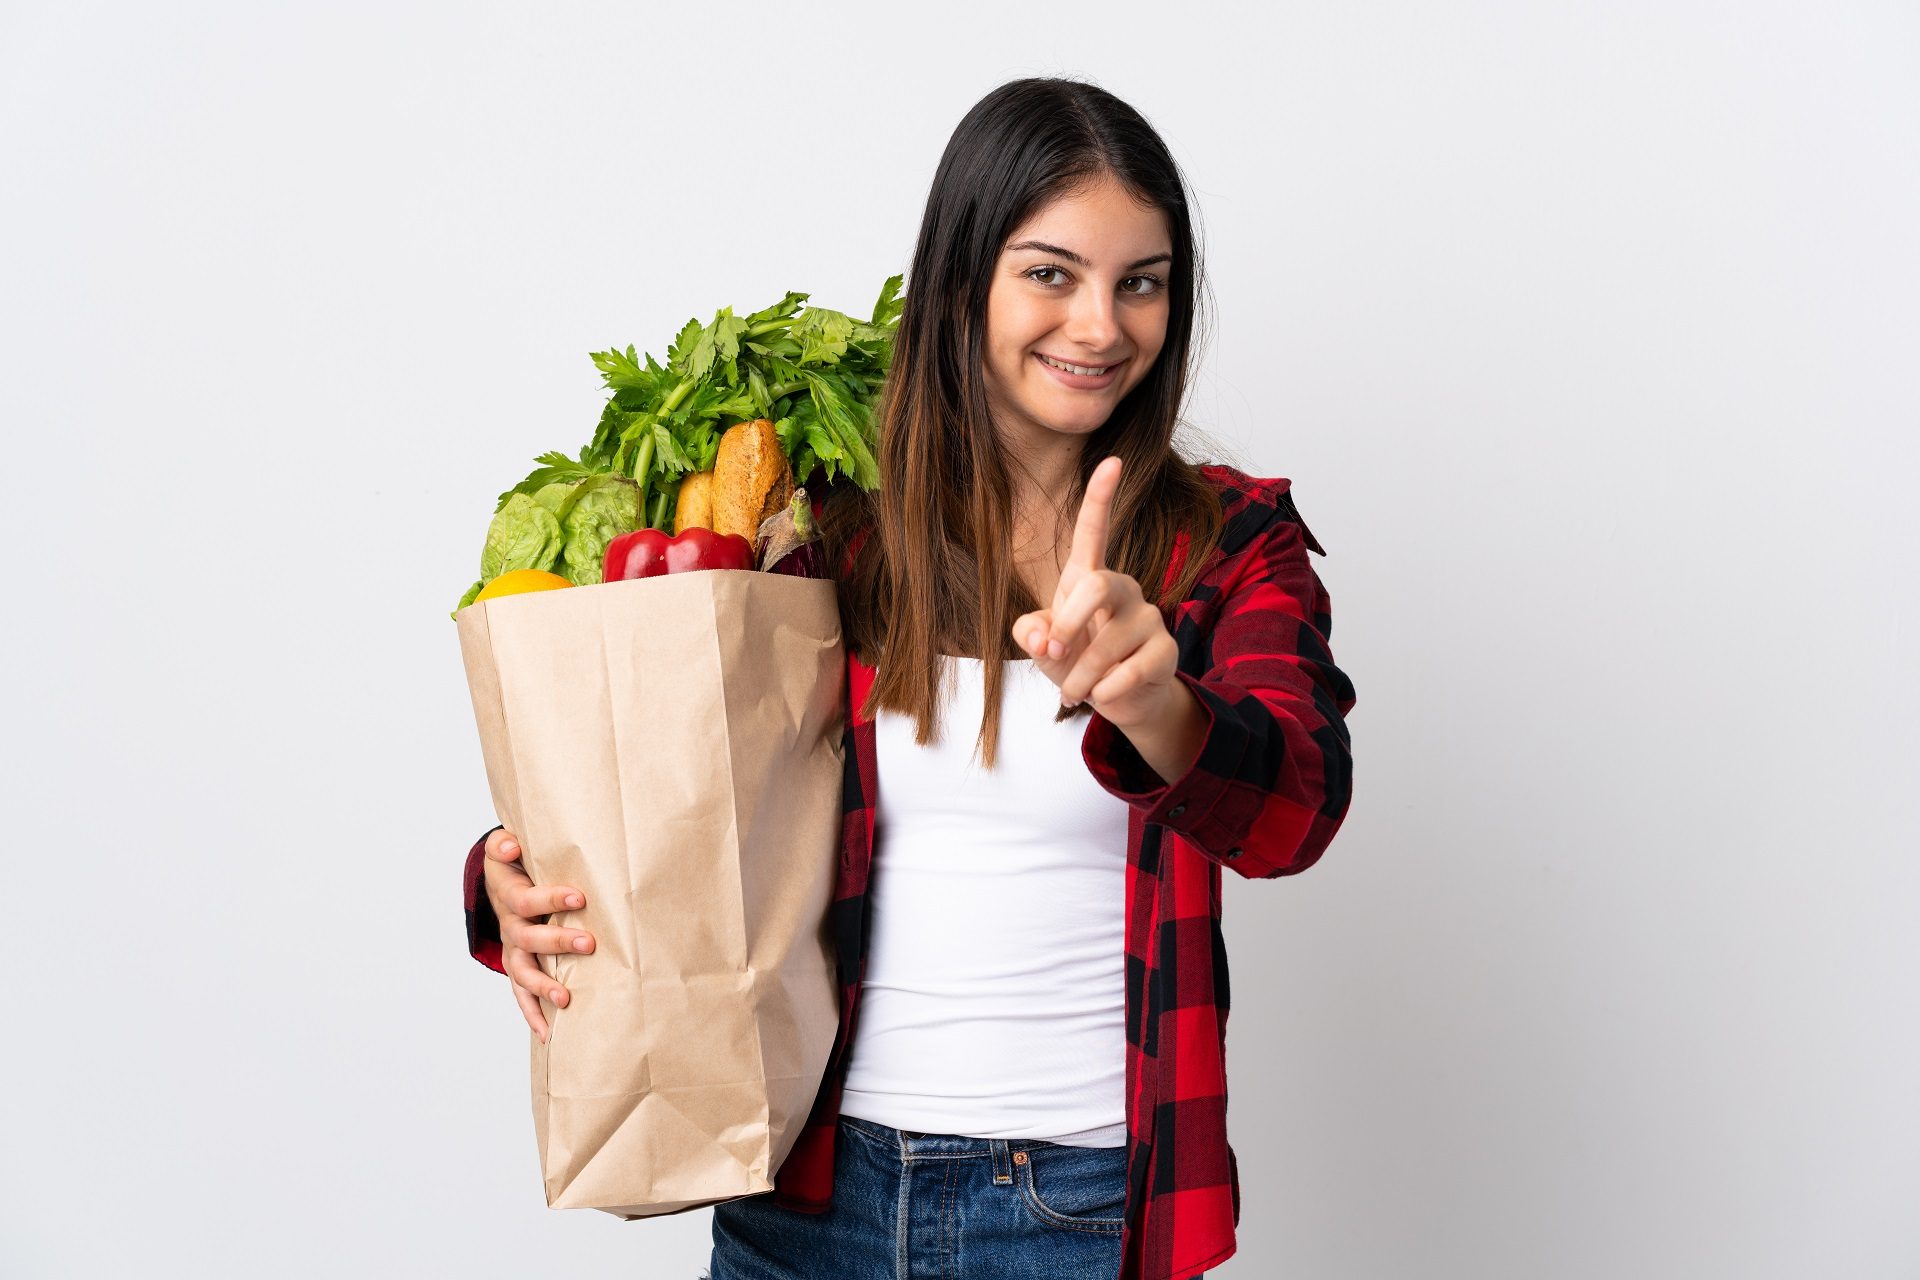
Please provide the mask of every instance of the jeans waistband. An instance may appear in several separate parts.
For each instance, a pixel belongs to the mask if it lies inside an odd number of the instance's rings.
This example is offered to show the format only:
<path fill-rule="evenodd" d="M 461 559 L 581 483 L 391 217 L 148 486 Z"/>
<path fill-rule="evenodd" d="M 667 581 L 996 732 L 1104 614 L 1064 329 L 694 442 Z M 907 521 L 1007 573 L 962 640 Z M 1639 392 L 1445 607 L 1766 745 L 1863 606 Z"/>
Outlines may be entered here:
<path fill-rule="evenodd" d="M 991 1138 L 909 1131 L 843 1114 L 839 1117 L 842 1125 L 857 1131 L 896 1153 L 903 1165 L 914 1161 L 972 1159 L 988 1159 L 991 1163 L 995 1184 L 1011 1185 L 1015 1166 L 1028 1159 L 1023 1153 L 1038 1147 L 1053 1145 L 1040 1140 Z"/>
<path fill-rule="evenodd" d="M 969 1156 L 997 1156 L 1004 1160 L 1010 1153 L 1059 1146 L 1046 1140 L 1027 1138 L 1002 1139 L 906 1130 L 842 1113 L 839 1117 L 840 1123 L 896 1148 L 903 1159 Z"/>
<path fill-rule="evenodd" d="M 1002 1139 L 906 1130 L 841 1113 L 841 1122 L 877 1138 L 892 1142 L 914 1153 L 942 1152 L 984 1154 L 990 1150 L 992 1144 L 1002 1144 L 1013 1150 L 1024 1150 L 1053 1144 L 1037 1139 Z"/>

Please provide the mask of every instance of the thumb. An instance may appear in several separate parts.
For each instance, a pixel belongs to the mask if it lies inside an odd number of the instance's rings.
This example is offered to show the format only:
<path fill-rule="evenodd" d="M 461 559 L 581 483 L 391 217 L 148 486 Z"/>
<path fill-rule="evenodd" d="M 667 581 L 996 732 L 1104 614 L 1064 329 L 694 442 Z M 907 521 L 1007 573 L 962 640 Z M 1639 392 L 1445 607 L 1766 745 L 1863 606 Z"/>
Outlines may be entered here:
<path fill-rule="evenodd" d="M 1051 609 L 1041 609 L 1024 615 L 1015 622 L 1013 629 L 1013 638 L 1022 650 L 1033 657 L 1045 652 L 1046 643 L 1051 627 Z"/>
<path fill-rule="evenodd" d="M 503 862 L 514 862 L 520 858 L 521 848 L 516 838 L 502 826 L 487 835 L 485 855 L 490 859 Z"/>

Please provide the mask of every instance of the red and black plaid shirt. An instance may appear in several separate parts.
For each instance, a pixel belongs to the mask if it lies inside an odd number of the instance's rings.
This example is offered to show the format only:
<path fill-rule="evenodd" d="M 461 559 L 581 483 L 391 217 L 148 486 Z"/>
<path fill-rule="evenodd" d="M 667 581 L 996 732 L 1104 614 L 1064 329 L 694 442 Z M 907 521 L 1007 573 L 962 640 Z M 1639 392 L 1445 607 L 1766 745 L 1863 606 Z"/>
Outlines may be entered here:
<path fill-rule="evenodd" d="M 1287 478 L 1257 478 L 1217 463 L 1203 469 L 1222 497 L 1227 526 L 1207 569 L 1175 611 L 1172 632 L 1179 646 L 1178 674 L 1210 716 L 1197 761 L 1169 784 L 1151 770 L 1120 731 L 1092 712 L 1081 750 L 1093 778 L 1130 805 L 1125 896 L 1126 1115 L 1129 1183 L 1120 1280 L 1187 1280 L 1233 1255 L 1241 1202 L 1236 1158 L 1226 1130 L 1225 1032 L 1230 994 L 1221 927 L 1222 868 L 1249 879 L 1295 875 L 1317 862 L 1345 818 L 1351 794 L 1350 738 L 1344 719 L 1356 702 L 1353 686 L 1329 653 L 1330 598 L 1306 556 L 1308 548 L 1326 554 L 1294 510 Z M 859 1003 L 866 953 L 866 896 L 878 801 L 874 722 L 849 718 L 844 728 L 843 847 L 831 919 L 841 991 L 840 1025 L 823 1082 L 805 1127 L 775 1177 L 774 1202 L 801 1212 L 830 1208 L 841 1085 Z M 484 965 L 503 972 L 496 919 L 481 887 L 484 837 L 470 850 L 463 877 L 469 951 Z M 862 703 L 875 671 L 848 654 L 849 707 Z M 1182 566 L 1186 537 L 1180 535 L 1167 571 L 1169 585 Z"/>

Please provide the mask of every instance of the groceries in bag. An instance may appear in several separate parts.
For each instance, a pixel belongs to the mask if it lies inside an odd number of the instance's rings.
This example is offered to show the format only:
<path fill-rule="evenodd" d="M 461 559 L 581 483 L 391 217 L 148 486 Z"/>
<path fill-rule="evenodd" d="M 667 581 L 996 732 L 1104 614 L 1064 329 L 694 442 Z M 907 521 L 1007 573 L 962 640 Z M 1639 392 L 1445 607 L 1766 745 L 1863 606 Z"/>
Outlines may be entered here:
<path fill-rule="evenodd" d="M 607 352 L 595 357 L 614 392 L 593 439 L 576 460 L 557 455 L 500 498 L 484 546 L 480 578 L 454 613 L 494 808 L 521 841 L 523 869 L 535 882 L 579 885 L 587 906 L 548 919 L 595 934 L 593 954 L 539 955 L 542 969 L 572 993 L 565 1009 L 543 1001 L 550 1039 L 529 1036 L 534 1133 L 546 1203 L 642 1219 L 767 1192 L 815 1102 L 838 1025 L 838 985 L 829 919 L 841 833 L 846 668 L 835 583 L 825 573 L 804 480 L 873 484 L 871 414 L 898 313 L 897 276 L 886 283 L 872 323 L 764 314 L 682 332 L 667 366 Z"/>

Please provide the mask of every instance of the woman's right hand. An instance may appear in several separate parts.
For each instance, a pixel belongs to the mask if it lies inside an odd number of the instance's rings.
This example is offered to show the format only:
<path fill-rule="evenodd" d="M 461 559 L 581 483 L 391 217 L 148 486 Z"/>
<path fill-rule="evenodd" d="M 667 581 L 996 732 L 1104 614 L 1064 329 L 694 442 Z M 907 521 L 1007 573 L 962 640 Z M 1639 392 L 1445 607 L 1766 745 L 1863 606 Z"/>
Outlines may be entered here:
<path fill-rule="evenodd" d="M 483 876 L 486 893 L 498 920 L 502 946 L 502 964 L 527 1023 L 544 1044 L 550 1031 L 539 1000 L 542 995 L 562 1009 L 571 1000 L 568 991 L 542 969 L 536 954 L 591 953 L 595 943 L 590 933 L 544 923 L 548 914 L 564 910 L 576 910 L 586 905 L 582 891 L 565 885 L 534 885 L 519 862 L 521 850 L 516 837 L 502 826 L 486 837 Z"/>

